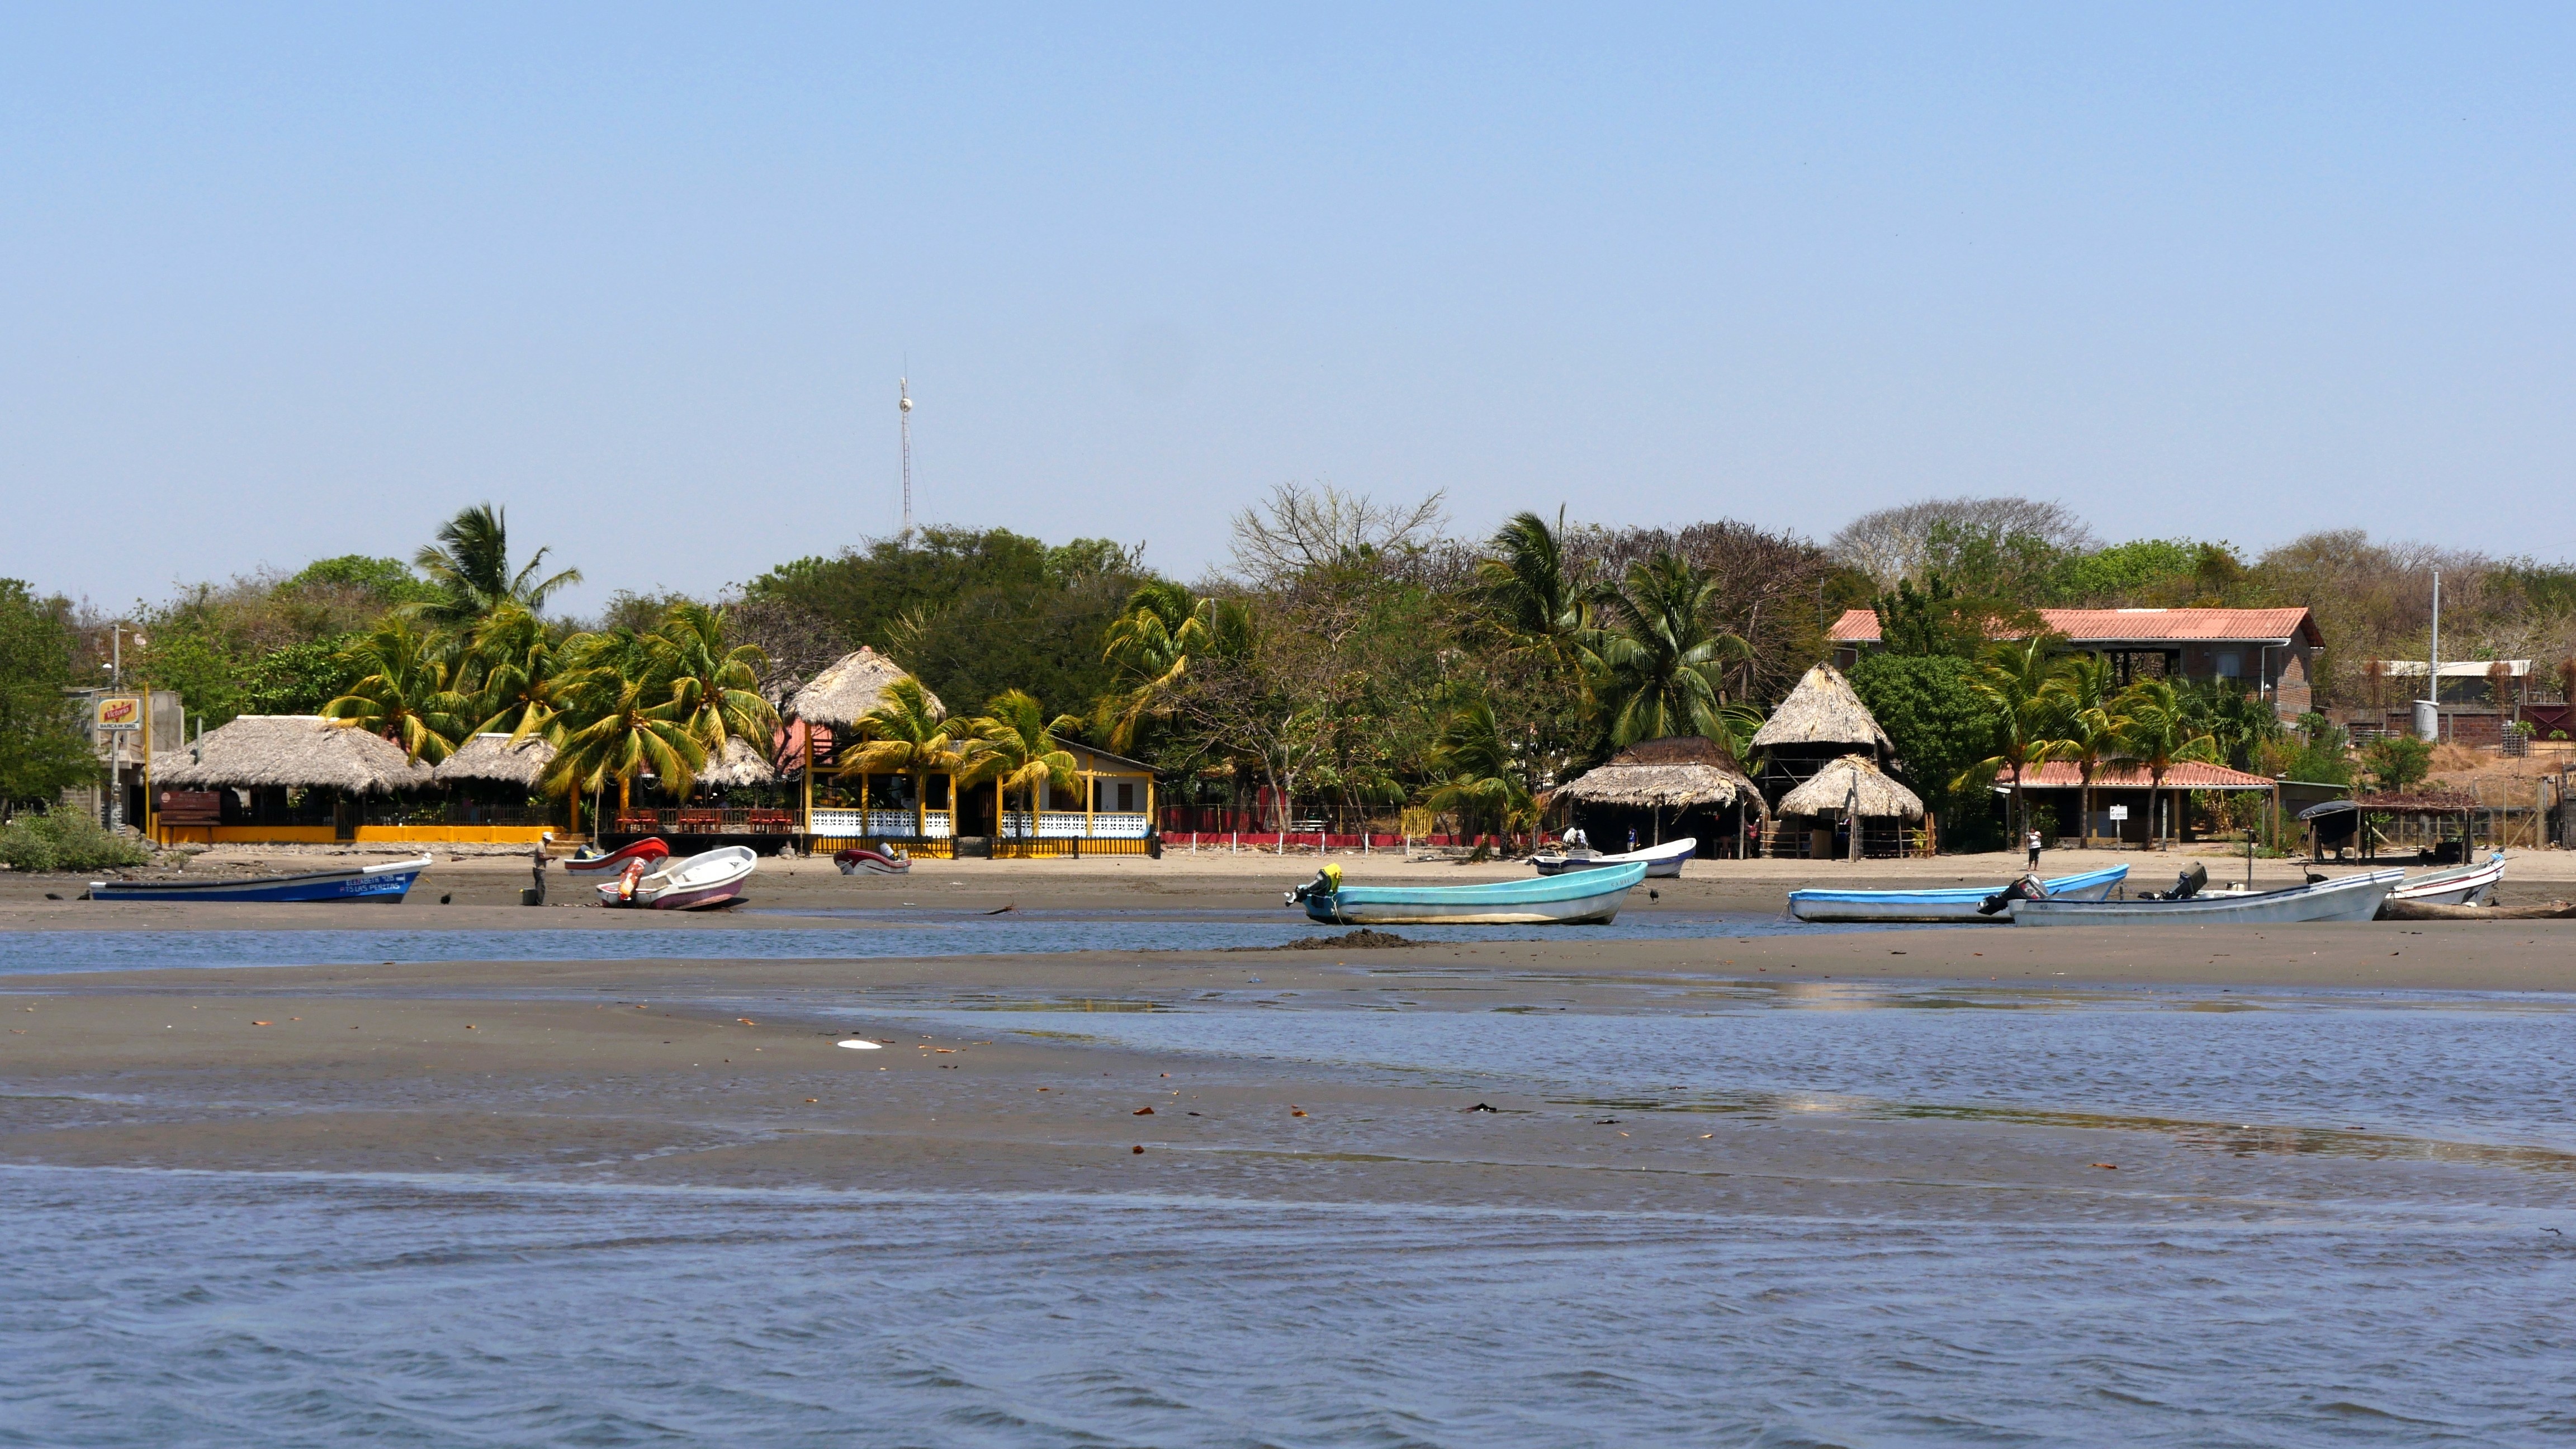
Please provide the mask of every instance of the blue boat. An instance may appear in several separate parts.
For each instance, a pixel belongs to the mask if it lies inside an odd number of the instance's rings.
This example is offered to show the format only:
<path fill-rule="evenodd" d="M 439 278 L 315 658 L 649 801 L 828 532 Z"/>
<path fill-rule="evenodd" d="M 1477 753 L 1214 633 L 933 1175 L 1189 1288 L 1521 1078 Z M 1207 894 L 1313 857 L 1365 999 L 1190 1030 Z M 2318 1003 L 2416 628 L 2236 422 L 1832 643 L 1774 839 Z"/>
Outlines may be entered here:
<path fill-rule="evenodd" d="M 1790 892 L 1789 913 L 1803 922 L 1944 922 L 1948 921 L 2002 923 L 2010 920 L 2010 914 L 1980 915 L 1979 906 L 2004 886 L 1902 891 L 1813 889 Z M 2043 882 L 2049 900 L 2103 901 L 2124 881 L 2130 867 L 2123 865 Z"/>
<path fill-rule="evenodd" d="M 97 901 L 211 901 L 233 903 L 304 903 L 368 901 L 399 905 L 421 872 L 434 862 L 426 855 L 416 859 L 281 876 L 150 881 L 106 880 L 89 882 L 88 898 Z"/>
<path fill-rule="evenodd" d="M 1328 892 L 1312 891 L 1303 899 L 1309 918 L 1320 923 L 1341 925 L 1440 924 L 1606 924 L 1613 920 L 1630 890 L 1642 881 L 1648 867 L 1642 862 L 1563 873 L 1555 876 L 1458 886 L 1340 886 Z"/>

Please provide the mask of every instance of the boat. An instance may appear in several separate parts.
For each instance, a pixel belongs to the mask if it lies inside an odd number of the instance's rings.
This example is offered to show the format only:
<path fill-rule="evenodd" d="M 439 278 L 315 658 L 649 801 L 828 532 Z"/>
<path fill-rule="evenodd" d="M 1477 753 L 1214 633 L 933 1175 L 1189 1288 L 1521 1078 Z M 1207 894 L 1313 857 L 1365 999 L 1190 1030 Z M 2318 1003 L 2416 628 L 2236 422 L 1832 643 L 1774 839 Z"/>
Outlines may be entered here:
<path fill-rule="evenodd" d="M 1685 837 L 1679 840 L 1624 853 L 1604 854 L 1592 850 L 1588 845 L 1572 844 L 1559 852 L 1532 856 L 1530 863 L 1540 876 L 1554 876 L 1565 872 L 1643 862 L 1648 878 L 1678 878 L 1684 862 L 1693 857 L 1698 842 L 1693 838 Z"/>
<path fill-rule="evenodd" d="M 1849 890 L 1815 889 L 1792 891 L 1789 896 L 1789 912 L 1797 920 L 1812 922 L 2002 922 L 2008 918 L 1998 914 L 1981 914 L 1980 907 L 2002 888 L 1963 887 L 1919 890 Z M 2042 882 L 2049 900 L 2102 901 L 2124 882 L 2130 868 L 2124 863 L 2112 867 Z"/>
<path fill-rule="evenodd" d="M 899 847 L 884 847 L 852 846 L 837 852 L 832 859 L 843 875 L 870 874 L 907 874 L 911 867 L 910 857 Z"/>
<path fill-rule="evenodd" d="M 431 856 L 414 859 L 276 876 L 166 880 L 103 880 L 89 882 L 88 899 L 100 901 L 209 901 L 261 903 L 313 903 L 363 901 L 400 904 L 421 872 L 434 863 Z"/>
<path fill-rule="evenodd" d="M 747 847 L 731 846 L 668 862 L 647 875 L 645 860 L 631 859 L 616 881 L 600 883 L 597 888 L 602 903 L 613 907 L 682 910 L 717 908 L 733 904 L 756 866 L 757 855 Z"/>
<path fill-rule="evenodd" d="M 613 877 L 620 873 L 628 861 L 639 859 L 649 862 L 661 861 L 671 854 L 669 846 L 659 837 L 648 837 L 607 853 L 581 855 L 562 861 L 562 869 L 571 876 Z"/>
<path fill-rule="evenodd" d="M 2403 902 L 2432 905 L 2462 906 L 2492 903 L 2504 873 L 2505 852 L 2497 850 L 2485 861 L 2408 878 L 2388 893 L 2387 902 L 2392 905 Z"/>
<path fill-rule="evenodd" d="M 2144 898 L 2118 901 L 2020 900 L 2010 903 L 2009 916 L 2016 926 L 2131 925 L 2146 923 L 2237 924 L 2274 924 L 2372 920 L 2391 889 L 2404 879 L 2403 871 L 2389 870 L 2352 875 L 2265 892 L 2229 891 L 2185 894 L 2179 899 Z"/>
<path fill-rule="evenodd" d="M 1290 896 L 1291 905 L 1302 901 L 1311 920 L 1338 925 L 1437 924 L 1607 924 L 1614 919 L 1628 892 L 1644 879 L 1648 866 L 1640 861 L 1546 877 L 1457 886 L 1352 886 L 1341 883 L 1338 866 L 1327 866 L 1314 884 Z"/>

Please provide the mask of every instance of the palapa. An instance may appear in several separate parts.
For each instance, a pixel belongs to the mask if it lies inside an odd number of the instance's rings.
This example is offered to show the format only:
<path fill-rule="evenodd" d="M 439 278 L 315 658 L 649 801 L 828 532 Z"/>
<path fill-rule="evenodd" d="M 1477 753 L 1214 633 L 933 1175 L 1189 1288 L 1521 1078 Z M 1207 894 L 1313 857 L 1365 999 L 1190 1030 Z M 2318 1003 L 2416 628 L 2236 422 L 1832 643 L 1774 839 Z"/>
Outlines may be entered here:
<path fill-rule="evenodd" d="M 1862 818 L 1900 817 L 1920 820 L 1926 812 L 1920 799 L 1903 785 L 1883 773 L 1868 755 L 1850 754 L 1831 762 L 1781 800 L 1778 811 L 1783 815 L 1815 815 L 1845 811 Z"/>
<path fill-rule="evenodd" d="M 886 702 L 888 688 L 909 672 L 865 645 L 815 675 L 789 702 L 788 713 L 808 723 L 830 727 L 849 727 Z M 924 687 L 924 698 L 935 717 L 945 717 L 945 706 Z"/>
<path fill-rule="evenodd" d="M 1874 746 L 1893 754 L 1893 743 L 1842 674 L 1826 663 L 1812 667 L 1749 742 L 1756 749 L 1813 744 Z"/>
<path fill-rule="evenodd" d="M 1722 745 L 1699 737 L 1673 737 L 1639 743 L 1552 793 L 1549 802 L 1646 809 L 1723 808 L 1744 801 L 1757 812 L 1768 814 L 1761 796 L 1750 780 L 1738 771 Z"/>
<path fill-rule="evenodd" d="M 409 758 L 404 749 L 381 737 L 316 716 L 243 715 L 202 736 L 173 765 L 156 762 L 150 775 L 154 786 L 185 789 L 260 788 L 328 788 L 354 795 L 387 795 L 432 784 L 433 768 Z"/>
<path fill-rule="evenodd" d="M 440 784 L 475 781 L 487 781 L 523 787 L 532 792 L 556 756 L 556 748 L 540 735 L 527 735 L 513 744 L 509 733 L 489 732 L 471 736 L 433 770 L 433 778 Z"/>
<path fill-rule="evenodd" d="M 737 735 L 729 735 L 721 751 L 711 753 L 706 763 L 696 774 L 696 782 L 701 785 L 733 787 L 767 783 L 775 779 L 776 774 L 769 761 L 747 740 Z"/>

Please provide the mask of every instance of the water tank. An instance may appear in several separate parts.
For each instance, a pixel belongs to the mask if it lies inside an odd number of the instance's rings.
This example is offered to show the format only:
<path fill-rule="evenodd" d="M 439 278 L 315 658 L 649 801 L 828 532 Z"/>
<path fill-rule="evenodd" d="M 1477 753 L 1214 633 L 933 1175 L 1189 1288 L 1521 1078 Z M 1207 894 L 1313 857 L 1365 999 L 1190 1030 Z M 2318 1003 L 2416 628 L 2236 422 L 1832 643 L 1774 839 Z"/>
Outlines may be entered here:
<path fill-rule="evenodd" d="M 2432 700 L 2417 700 L 2412 702 L 2413 714 L 2413 732 L 2418 738 L 2427 742 L 2438 742 L 2440 729 L 2437 705 Z"/>

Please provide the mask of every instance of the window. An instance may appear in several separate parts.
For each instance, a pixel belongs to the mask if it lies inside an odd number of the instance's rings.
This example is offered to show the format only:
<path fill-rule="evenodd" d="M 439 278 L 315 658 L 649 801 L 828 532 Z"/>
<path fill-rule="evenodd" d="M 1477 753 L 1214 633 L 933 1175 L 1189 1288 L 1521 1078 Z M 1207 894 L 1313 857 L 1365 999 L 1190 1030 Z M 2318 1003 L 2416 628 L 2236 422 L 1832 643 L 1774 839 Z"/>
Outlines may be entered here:
<path fill-rule="evenodd" d="M 2235 680 L 2242 676 L 2242 654 L 2235 651 L 2226 651 L 2216 654 L 2216 674 L 2220 679 Z"/>
<path fill-rule="evenodd" d="M 1135 792 L 1137 787 L 1131 782 L 1123 782 L 1118 785 L 1118 810 L 1123 813 L 1133 813 L 1136 808 Z"/>

